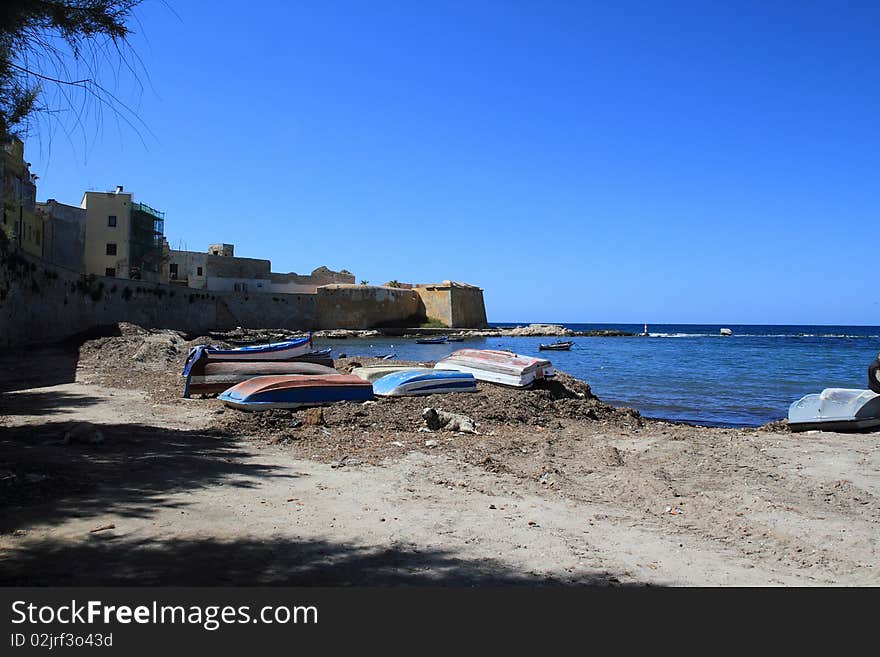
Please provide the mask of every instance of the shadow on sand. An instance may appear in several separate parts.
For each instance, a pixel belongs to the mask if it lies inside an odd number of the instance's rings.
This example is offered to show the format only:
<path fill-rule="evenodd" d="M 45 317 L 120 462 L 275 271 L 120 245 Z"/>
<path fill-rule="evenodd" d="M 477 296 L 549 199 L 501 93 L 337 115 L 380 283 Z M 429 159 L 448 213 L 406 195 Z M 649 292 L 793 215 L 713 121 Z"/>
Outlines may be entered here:
<path fill-rule="evenodd" d="M 60 523 L 71 517 L 87 517 L 99 513 L 117 513 L 124 516 L 147 517 L 159 507 L 175 507 L 169 495 L 213 485 L 252 487 L 254 477 L 293 477 L 289 473 L 279 474 L 273 466 L 242 460 L 251 453 L 235 438 L 205 431 L 182 431 L 140 424 L 97 425 L 105 440 L 100 444 L 64 444 L 63 437 L 69 423 L 48 422 L 36 427 L 0 428 L 0 532 L 9 532 L 27 523 L 36 522 Z"/>
<path fill-rule="evenodd" d="M 573 574 L 568 581 L 513 570 L 510 566 L 490 559 L 465 560 L 446 550 L 417 550 L 403 547 L 363 546 L 323 541 L 298 541 L 286 539 L 217 541 L 213 539 L 191 540 L 127 540 L 110 536 L 95 535 L 77 545 L 51 541 L 32 542 L 23 550 L 14 553 L 0 562 L 0 586 L 82 586 L 105 585 L 134 586 L 254 586 L 258 585 L 317 586 L 613 586 L 620 584 L 617 576 L 607 572 L 581 572 Z"/>
<path fill-rule="evenodd" d="M 578 572 L 563 580 L 536 573 L 524 573 L 491 559 L 463 559 L 452 550 L 421 550 L 398 544 L 371 546 L 289 538 L 253 539 L 122 537 L 111 532 L 86 534 L 73 540 L 68 537 L 38 539 L 14 535 L 17 528 L 38 524 L 59 525 L 68 519 L 106 514 L 146 518 L 163 509 L 185 507 L 178 493 L 216 485 L 255 487 L 261 478 L 298 476 L 245 458 L 253 453 L 237 438 L 200 431 L 178 431 L 145 425 L 99 425 L 107 440 L 100 445 L 64 444 L 59 438 L 66 423 L 47 423 L 39 427 L 0 428 L 0 531 L 8 536 L 0 563 L 0 586 L 184 585 L 411 586 L 496 586 L 575 585 L 606 586 L 620 584 L 616 574 L 605 572 Z"/>

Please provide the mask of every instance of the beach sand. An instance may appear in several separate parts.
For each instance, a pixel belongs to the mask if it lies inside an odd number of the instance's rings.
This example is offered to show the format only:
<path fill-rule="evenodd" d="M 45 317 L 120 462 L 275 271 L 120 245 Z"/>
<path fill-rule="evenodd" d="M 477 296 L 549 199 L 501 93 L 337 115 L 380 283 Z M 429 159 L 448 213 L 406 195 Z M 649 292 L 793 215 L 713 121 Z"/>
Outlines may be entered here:
<path fill-rule="evenodd" d="M 481 382 L 478 393 L 398 399 L 326 407 L 321 415 L 303 410 L 250 414 L 225 408 L 216 399 L 181 399 L 183 357 L 195 341 L 171 331 L 146 331 L 125 324 L 116 336 L 0 356 L 0 503 L 0 585 L 553 585 L 650 586 L 879 585 L 880 433 L 849 434 L 695 427 L 642 418 L 633 410 L 612 408 L 590 395 L 589 386 L 562 373 L 553 384 L 519 391 Z M 479 423 L 477 435 L 424 431 L 420 410 L 430 406 L 467 415 Z M 338 368 L 371 364 L 370 359 L 341 359 Z"/>

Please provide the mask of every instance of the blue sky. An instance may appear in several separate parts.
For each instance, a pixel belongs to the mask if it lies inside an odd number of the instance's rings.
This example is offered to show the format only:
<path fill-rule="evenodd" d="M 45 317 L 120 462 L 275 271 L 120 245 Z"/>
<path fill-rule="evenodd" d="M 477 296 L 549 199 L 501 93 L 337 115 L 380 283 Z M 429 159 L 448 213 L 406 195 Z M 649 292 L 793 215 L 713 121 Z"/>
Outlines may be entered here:
<path fill-rule="evenodd" d="M 320 265 L 351 270 L 360 282 L 461 280 L 484 287 L 489 321 L 880 324 L 880 123 L 880 4 L 873 2 L 438 2 L 260 2 L 247 14 L 240 3 L 147 0 L 139 9 L 132 46 L 142 63 L 141 90 L 123 70 L 112 88 L 144 121 L 139 134 L 107 112 L 87 114 L 83 131 L 62 119 L 25 140 L 32 171 L 39 175 L 38 196 L 78 205 L 84 189 L 110 190 L 120 183 L 138 199 L 166 212 L 166 234 L 173 248 L 204 250 L 209 242 L 233 242 L 237 255 L 272 259 L 274 271 L 306 273 Z"/>

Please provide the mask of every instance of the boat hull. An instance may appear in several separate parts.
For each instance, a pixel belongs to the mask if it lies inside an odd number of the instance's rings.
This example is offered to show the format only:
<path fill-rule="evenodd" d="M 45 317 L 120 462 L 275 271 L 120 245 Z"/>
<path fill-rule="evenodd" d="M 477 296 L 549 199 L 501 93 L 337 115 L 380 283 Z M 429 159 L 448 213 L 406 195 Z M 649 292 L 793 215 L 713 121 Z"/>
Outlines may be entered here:
<path fill-rule="evenodd" d="M 301 375 L 322 375 L 326 376 L 341 375 L 335 369 L 320 364 L 298 360 L 290 361 L 265 361 L 213 362 L 202 359 L 190 369 L 183 396 L 188 397 L 192 394 L 215 394 L 220 393 L 241 382 L 260 376 Z"/>
<path fill-rule="evenodd" d="M 254 346 L 248 346 L 231 349 L 225 349 L 211 345 L 200 345 L 191 349 L 185 364 L 183 375 L 186 376 L 192 364 L 202 358 L 215 361 L 271 361 L 288 360 L 310 354 L 314 347 L 311 334 L 305 337 L 287 341 Z"/>
<path fill-rule="evenodd" d="M 539 350 L 567 351 L 571 349 L 573 343 L 569 342 L 562 342 L 564 343 L 541 344 L 539 346 Z"/>
<path fill-rule="evenodd" d="M 435 364 L 434 368 L 438 370 L 452 370 L 471 374 L 479 380 L 516 387 L 528 387 L 536 381 L 556 374 L 549 360 L 524 356 L 505 351 L 464 349 L 457 351 Z"/>
<path fill-rule="evenodd" d="M 374 393 L 378 396 L 413 396 L 461 392 L 473 392 L 477 390 L 476 380 L 473 375 L 456 371 L 429 370 L 425 371 L 402 371 L 386 375 L 376 380 L 373 384 Z"/>
<path fill-rule="evenodd" d="M 869 390 L 834 388 L 828 388 L 817 394 L 810 394 L 793 403 L 789 409 L 788 420 L 789 428 L 793 431 L 803 431 L 816 429 L 826 431 L 860 431 L 880 426 L 880 394 Z"/>
<path fill-rule="evenodd" d="M 414 341 L 419 344 L 442 344 L 448 342 L 448 336 L 436 336 L 438 337 L 418 338 Z"/>
<path fill-rule="evenodd" d="M 256 377 L 235 385 L 222 393 L 218 398 L 227 406 L 243 410 L 258 411 L 274 409 L 285 409 L 325 405 L 343 401 L 358 402 L 366 401 L 373 398 L 372 384 L 354 376 L 337 374 L 338 375 L 293 375 Z"/>
<path fill-rule="evenodd" d="M 407 372 L 416 371 L 429 372 L 434 370 L 430 368 L 407 366 L 374 366 L 372 367 L 361 367 L 352 369 L 350 373 L 366 381 L 374 382 L 379 379 L 388 375 L 398 372 Z"/>

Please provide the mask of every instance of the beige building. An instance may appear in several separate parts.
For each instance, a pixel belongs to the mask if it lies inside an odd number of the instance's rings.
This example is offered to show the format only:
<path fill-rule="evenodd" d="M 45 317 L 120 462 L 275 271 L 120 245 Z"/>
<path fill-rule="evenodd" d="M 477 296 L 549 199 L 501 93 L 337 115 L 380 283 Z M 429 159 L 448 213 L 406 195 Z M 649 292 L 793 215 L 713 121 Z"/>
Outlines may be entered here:
<path fill-rule="evenodd" d="M 164 214 L 142 203 L 134 202 L 132 194 L 124 192 L 122 186 L 118 186 L 114 192 L 85 192 L 81 205 L 86 212 L 85 255 L 84 260 L 86 273 L 98 275 L 163 282 L 164 242 Z"/>
<path fill-rule="evenodd" d="M 169 250 L 168 271 L 168 282 L 174 284 L 192 288 L 207 289 L 208 253 L 176 250 Z"/>
<path fill-rule="evenodd" d="M 336 283 L 354 283 L 355 277 L 345 270 L 337 272 L 322 266 L 312 271 L 311 275 L 300 275 L 292 272 L 283 274 L 271 272 L 271 261 L 264 259 L 238 257 L 234 255 L 234 244 L 210 244 L 206 253 L 171 249 L 168 254 L 167 271 L 168 282 L 183 286 L 222 292 L 238 292 L 244 294 L 259 293 L 316 294 L 319 286 Z"/>

